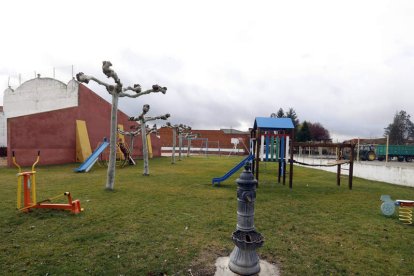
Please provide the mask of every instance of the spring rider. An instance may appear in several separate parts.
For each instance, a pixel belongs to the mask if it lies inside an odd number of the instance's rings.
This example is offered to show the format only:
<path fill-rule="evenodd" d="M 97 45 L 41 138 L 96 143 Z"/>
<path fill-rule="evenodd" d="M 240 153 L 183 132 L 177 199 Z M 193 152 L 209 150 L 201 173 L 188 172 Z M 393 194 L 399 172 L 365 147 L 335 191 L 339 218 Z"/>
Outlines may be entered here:
<path fill-rule="evenodd" d="M 40 159 L 40 151 L 38 151 L 37 158 L 33 164 L 31 171 L 22 172 L 21 168 L 16 161 L 15 154 L 13 150 L 12 154 L 12 158 L 14 165 L 18 168 L 17 179 L 18 177 L 17 196 L 17 210 L 28 213 L 32 208 L 49 209 L 57 209 L 68 210 L 72 213 L 77 214 L 84 210 L 80 206 L 80 200 L 72 200 L 70 192 L 65 192 L 57 196 L 53 197 L 37 202 L 36 199 L 36 174 L 35 167 Z M 69 199 L 67 204 L 58 204 L 46 203 L 63 196 L 65 196 Z M 23 188 L 23 208 L 22 206 L 22 186 Z"/>
<path fill-rule="evenodd" d="M 398 206 L 398 213 L 399 219 L 403 224 L 412 225 L 413 225 L 413 215 L 414 201 L 410 200 L 400 200 L 398 199 L 394 201 L 389 195 L 382 195 L 380 199 L 383 202 L 381 206 L 381 210 L 384 216 L 392 216 L 395 212 L 396 206 Z"/>

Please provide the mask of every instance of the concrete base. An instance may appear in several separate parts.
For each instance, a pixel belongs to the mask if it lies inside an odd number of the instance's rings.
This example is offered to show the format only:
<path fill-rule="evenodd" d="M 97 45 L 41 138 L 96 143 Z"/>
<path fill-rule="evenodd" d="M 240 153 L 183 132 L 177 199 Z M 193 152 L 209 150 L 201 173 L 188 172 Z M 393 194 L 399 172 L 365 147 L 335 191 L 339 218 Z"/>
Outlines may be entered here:
<path fill-rule="evenodd" d="M 216 268 L 216 272 L 215 272 L 214 276 L 238 276 L 238 274 L 236 274 L 231 271 L 230 270 L 228 266 L 230 258 L 228 257 L 221 257 L 217 259 L 215 264 Z M 280 276 L 280 273 L 278 268 L 274 265 L 267 262 L 263 260 L 260 260 L 260 265 L 261 269 L 259 274 L 255 274 L 258 276 Z"/>

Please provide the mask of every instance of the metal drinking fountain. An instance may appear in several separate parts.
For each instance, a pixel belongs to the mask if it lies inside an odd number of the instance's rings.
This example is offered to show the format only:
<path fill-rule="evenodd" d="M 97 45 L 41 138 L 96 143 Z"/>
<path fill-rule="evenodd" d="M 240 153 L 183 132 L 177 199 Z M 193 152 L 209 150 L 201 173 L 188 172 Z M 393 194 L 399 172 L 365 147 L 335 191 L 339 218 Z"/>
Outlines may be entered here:
<path fill-rule="evenodd" d="M 232 239 L 235 245 L 234 249 L 230 255 L 229 268 L 232 272 L 242 275 L 252 275 L 260 272 L 260 261 L 256 249 L 262 246 L 264 242 L 264 238 L 260 233 L 255 230 L 254 223 L 254 205 L 256 197 L 256 188 L 257 180 L 255 180 L 250 168 L 250 163 L 246 162 L 244 170 L 236 181 L 238 185 L 237 194 L 238 205 L 237 214 L 237 226 L 236 230 L 232 235 Z"/>

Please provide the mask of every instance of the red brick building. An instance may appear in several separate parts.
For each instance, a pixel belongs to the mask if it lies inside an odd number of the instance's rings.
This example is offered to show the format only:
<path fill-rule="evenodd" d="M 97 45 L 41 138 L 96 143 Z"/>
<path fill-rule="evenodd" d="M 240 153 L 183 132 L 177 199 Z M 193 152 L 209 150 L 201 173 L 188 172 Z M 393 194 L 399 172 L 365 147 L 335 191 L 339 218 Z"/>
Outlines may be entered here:
<path fill-rule="evenodd" d="M 31 165 L 34 161 L 39 150 L 41 151 L 40 165 L 53 164 L 60 164 L 76 162 L 76 120 L 85 120 L 91 147 L 93 151 L 105 136 L 109 139 L 110 135 L 111 104 L 99 96 L 87 87 L 76 82 L 77 103 L 75 106 L 20 116 L 7 118 L 7 139 L 8 165 L 12 167 L 12 150 L 16 153 L 17 160 L 20 165 L 25 166 Z M 137 123 L 128 121 L 129 116 L 118 110 L 118 124 L 122 124 L 125 130 L 129 130 L 131 125 L 132 127 Z M 154 135 L 152 135 L 153 156 L 161 156 L 161 140 Z M 142 155 L 142 149 L 141 136 L 135 137 L 133 155 L 135 157 Z M 12 98 L 14 92 L 18 98 L 20 92 L 16 89 L 8 92 L 8 97 Z M 31 85 L 37 89 L 42 89 L 42 79 L 38 79 L 38 86 Z M 58 81 L 48 79 L 49 84 Z M 129 137 L 125 137 L 128 144 L 129 142 Z M 6 101 L 4 106 L 7 114 Z M 11 106 L 14 102 L 9 100 Z"/>

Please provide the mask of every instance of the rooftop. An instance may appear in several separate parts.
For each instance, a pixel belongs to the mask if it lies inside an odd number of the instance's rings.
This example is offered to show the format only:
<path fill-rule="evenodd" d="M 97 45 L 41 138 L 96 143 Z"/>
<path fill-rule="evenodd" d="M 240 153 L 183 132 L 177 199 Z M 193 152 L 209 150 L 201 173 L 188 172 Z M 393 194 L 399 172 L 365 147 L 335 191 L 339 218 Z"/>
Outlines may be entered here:
<path fill-rule="evenodd" d="M 256 117 L 255 120 L 253 129 L 257 129 L 259 128 L 263 130 L 275 130 L 290 129 L 294 129 L 293 121 L 289 118 L 282 118 L 262 117 Z"/>

